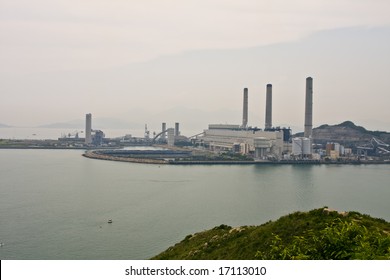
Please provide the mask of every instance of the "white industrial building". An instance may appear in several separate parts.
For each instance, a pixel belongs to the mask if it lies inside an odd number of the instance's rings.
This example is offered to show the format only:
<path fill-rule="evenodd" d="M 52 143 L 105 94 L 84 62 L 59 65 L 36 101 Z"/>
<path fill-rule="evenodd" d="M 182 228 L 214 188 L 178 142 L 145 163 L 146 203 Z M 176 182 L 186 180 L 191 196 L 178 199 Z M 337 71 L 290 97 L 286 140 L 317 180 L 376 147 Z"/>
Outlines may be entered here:
<path fill-rule="evenodd" d="M 281 158 L 283 152 L 286 152 L 283 140 L 283 130 L 269 131 L 265 131 L 258 129 L 243 129 L 238 125 L 211 124 L 208 129 L 204 131 L 204 135 L 197 139 L 197 143 L 199 143 L 213 151 L 233 151 L 240 152 L 244 154 L 253 153 L 256 158 L 266 158 L 268 157 Z"/>

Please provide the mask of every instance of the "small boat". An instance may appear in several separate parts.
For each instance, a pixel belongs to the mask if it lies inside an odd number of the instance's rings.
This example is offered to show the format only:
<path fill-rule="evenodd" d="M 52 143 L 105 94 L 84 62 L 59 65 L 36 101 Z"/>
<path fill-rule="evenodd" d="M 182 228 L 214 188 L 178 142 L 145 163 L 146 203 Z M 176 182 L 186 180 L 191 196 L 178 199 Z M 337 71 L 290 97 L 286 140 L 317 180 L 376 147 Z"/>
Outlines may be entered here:
<path fill-rule="evenodd" d="M 110 219 L 109 218 L 108 223 L 112 223 L 112 220 Z"/>

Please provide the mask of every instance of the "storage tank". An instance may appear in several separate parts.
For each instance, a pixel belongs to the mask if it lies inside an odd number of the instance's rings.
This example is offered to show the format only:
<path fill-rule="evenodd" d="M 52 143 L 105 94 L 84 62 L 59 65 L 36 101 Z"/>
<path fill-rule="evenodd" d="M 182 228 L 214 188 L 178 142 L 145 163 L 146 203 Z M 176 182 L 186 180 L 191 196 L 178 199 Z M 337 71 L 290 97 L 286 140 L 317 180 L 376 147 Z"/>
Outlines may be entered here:
<path fill-rule="evenodd" d="M 307 138 L 302 138 L 302 153 L 305 155 L 310 155 L 311 153 L 311 139 Z"/>
<path fill-rule="evenodd" d="M 302 155 L 303 151 L 302 142 L 302 138 L 293 138 L 292 141 L 292 154 L 297 156 L 298 155 Z"/>

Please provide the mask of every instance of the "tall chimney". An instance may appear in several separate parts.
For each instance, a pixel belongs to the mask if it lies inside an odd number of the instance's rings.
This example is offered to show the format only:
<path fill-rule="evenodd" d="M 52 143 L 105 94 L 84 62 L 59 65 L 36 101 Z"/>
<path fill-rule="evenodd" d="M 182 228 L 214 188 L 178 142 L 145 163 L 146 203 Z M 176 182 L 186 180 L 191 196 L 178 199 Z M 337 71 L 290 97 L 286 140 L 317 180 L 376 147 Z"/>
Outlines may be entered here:
<path fill-rule="evenodd" d="M 310 138 L 312 135 L 312 127 L 313 107 L 313 79 L 309 76 L 306 80 L 306 95 L 305 114 L 304 135 L 304 137 Z"/>
<path fill-rule="evenodd" d="M 85 138 L 85 144 L 91 144 L 92 142 L 92 138 L 91 134 L 92 130 L 92 116 L 89 112 L 89 114 L 86 114 L 86 121 Z"/>
<path fill-rule="evenodd" d="M 166 131 L 166 124 L 164 121 L 162 124 L 162 131 L 163 133 L 162 134 L 161 138 L 165 140 L 166 138 L 166 132 L 163 131 L 165 131 Z"/>
<path fill-rule="evenodd" d="M 167 132 L 168 136 L 167 142 L 168 146 L 174 146 L 175 140 L 175 129 L 173 128 L 169 128 Z"/>
<path fill-rule="evenodd" d="M 243 112 L 242 127 L 245 128 L 247 127 L 248 119 L 248 88 L 244 88 L 243 101 Z"/>
<path fill-rule="evenodd" d="M 175 124 L 174 134 L 175 136 L 179 136 L 180 134 L 179 128 L 179 124 L 177 121 Z"/>
<path fill-rule="evenodd" d="M 265 123 L 265 129 L 271 129 L 272 127 L 272 84 L 267 84 L 266 89 L 266 104 Z"/>

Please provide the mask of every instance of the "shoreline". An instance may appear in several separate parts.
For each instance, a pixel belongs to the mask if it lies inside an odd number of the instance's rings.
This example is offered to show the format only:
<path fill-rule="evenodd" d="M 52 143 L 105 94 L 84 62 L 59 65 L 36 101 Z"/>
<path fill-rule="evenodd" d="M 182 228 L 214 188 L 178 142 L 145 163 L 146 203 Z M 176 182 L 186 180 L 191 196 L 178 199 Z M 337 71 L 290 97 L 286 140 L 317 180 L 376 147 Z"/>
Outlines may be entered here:
<path fill-rule="evenodd" d="M 343 162 L 331 161 L 309 160 L 292 160 L 270 161 L 245 161 L 223 160 L 209 160 L 205 161 L 187 160 L 189 161 L 177 160 L 151 159 L 131 157 L 117 157 L 109 155 L 104 155 L 95 153 L 95 150 L 90 150 L 82 154 L 82 156 L 92 159 L 105 160 L 123 162 L 139 163 L 148 164 L 153 164 L 186 165 L 361 165 L 384 164 L 390 164 L 390 161 L 353 161 Z"/>
<path fill-rule="evenodd" d="M 94 159 L 124 162 L 147 164 L 152 164 L 189 165 L 371 165 L 375 164 L 379 165 L 386 164 L 390 164 L 390 160 L 348 160 L 336 161 L 314 160 L 286 160 L 274 161 L 264 160 L 260 161 L 252 160 L 206 160 L 190 160 L 164 159 L 149 158 L 125 157 L 114 156 L 95 153 L 95 151 L 104 150 L 111 150 L 120 149 L 124 147 L 101 147 L 97 150 L 96 147 L 77 147 L 45 146 L 30 146 L 8 145 L 0 145 L 0 149 L 9 150 L 15 149 L 22 150 L 81 150 L 86 151 L 81 155 L 87 158 Z M 176 147 L 168 149 L 175 151 L 188 151 L 188 148 Z M 154 145 L 157 147 L 167 149 L 167 145 Z"/>

